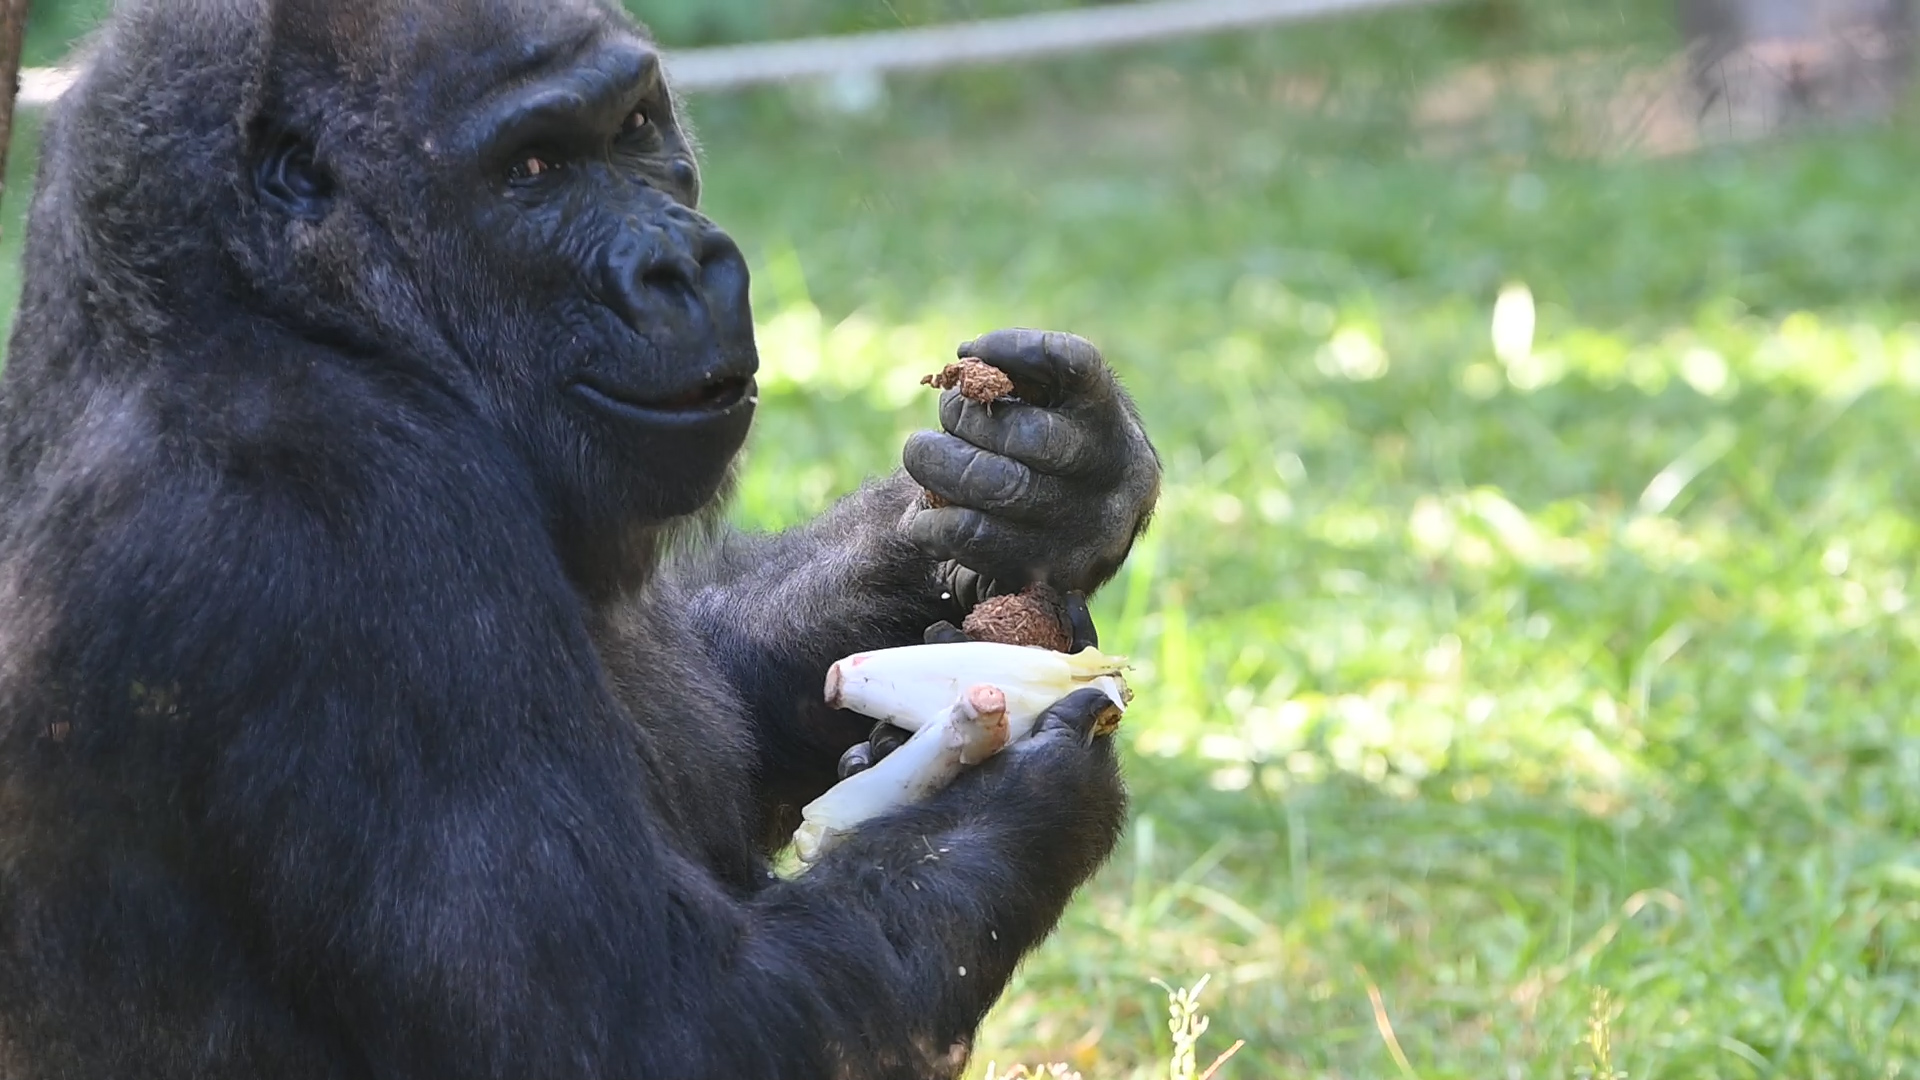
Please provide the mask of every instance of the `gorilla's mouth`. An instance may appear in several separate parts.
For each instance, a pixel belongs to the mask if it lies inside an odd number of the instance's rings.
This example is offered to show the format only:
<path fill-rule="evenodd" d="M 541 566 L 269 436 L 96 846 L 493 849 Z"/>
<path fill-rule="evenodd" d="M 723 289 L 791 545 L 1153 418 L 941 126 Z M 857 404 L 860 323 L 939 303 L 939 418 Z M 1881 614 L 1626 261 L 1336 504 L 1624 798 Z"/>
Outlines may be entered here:
<path fill-rule="evenodd" d="M 731 411 L 748 397 L 752 387 L 752 378 L 732 376 L 710 380 L 683 393 L 664 397 L 654 397 L 589 376 L 576 377 L 572 385 L 573 391 L 601 409 L 642 419 L 697 419 Z"/>

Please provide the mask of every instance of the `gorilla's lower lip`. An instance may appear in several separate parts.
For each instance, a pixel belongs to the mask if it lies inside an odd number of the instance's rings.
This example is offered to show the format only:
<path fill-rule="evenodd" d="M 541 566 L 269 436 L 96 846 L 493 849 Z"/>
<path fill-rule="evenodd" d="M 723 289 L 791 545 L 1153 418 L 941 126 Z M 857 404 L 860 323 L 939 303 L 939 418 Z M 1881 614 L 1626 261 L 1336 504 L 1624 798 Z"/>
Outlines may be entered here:
<path fill-rule="evenodd" d="M 643 419 L 662 420 L 695 420 L 730 412 L 749 398 L 753 383 L 750 377 L 727 377 L 702 384 L 684 393 L 664 398 L 652 398 L 591 378 L 578 378 L 570 385 L 573 391 L 602 409 Z"/>

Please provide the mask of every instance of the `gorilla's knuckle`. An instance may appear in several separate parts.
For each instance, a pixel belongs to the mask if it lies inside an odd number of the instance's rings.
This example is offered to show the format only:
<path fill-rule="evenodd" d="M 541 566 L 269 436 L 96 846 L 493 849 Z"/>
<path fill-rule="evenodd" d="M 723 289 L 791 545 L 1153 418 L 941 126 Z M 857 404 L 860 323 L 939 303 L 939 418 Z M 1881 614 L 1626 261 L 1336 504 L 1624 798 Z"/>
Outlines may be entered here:
<path fill-rule="evenodd" d="M 964 531 L 965 540 L 964 547 L 970 549 L 985 549 L 999 539 L 1000 529 L 994 519 L 986 514 L 971 510 L 967 516 Z"/>
<path fill-rule="evenodd" d="M 958 388 L 943 390 L 939 399 L 938 412 L 942 426 L 946 431 L 958 435 L 964 435 L 963 427 L 972 419 L 969 408 L 973 403 L 963 395 Z"/>
<path fill-rule="evenodd" d="M 1055 464 L 1059 471 L 1067 473 L 1081 473 L 1087 471 L 1092 451 L 1097 448 L 1096 434 L 1088 429 L 1086 425 L 1068 417 L 1046 413 L 1039 426 L 1039 442 L 1047 459 Z"/>
<path fill-rule="evenodd" d="M 1064 331 L 1048 331 L 1044 337 L 1048 355 L 1070 362 L 1098 355 L 1091 342 L 1080 335 Z"/>
<path fill-rule="evenodd" d="M 996 482 L 992 500 L 1003 506 L 1012 506 L 1029 501 L 1033 488 L 1033 475 L 1031 471 L 1013 462 L 1007 462 L 996 470 Z"/>
<path fill-rule="evenodd" d="M 922 513 L 916 521 L 917 527 L 911 536 L 929 553 L 941 557 L 958 557 L 976 542 L 974 538 L 975 527 L 970 511 L 949 507 Z"/>
<path fill-rule="evenodd" d="M 974 477 L 984 464 L 982 449 L 961 438 L 949 435 L 938 438 L 931 448 L 929 456 L 936 463 L 939 471 L 953 482 L 962 485 L 974 482 Z"/>
<path fill-rule="evenodd" d="M 903 465 L 918 478 L 925 479 L 920 473 L 937 459 L 938 437 L 933 432 L 917 431 L 908 436 L 902 447 L 901 456 Z"/>
<path fill-rule="evenodd" d="M 1083 382 L 1095 376 L 1105 369 L 1105 361 L 1097 347 L 1089 340 L 1076 334 L 1056 331 L 1048 334 L 1046 341 L 1046 353 L 1062 367 L 1064 374 L 1076 381 Z"/>

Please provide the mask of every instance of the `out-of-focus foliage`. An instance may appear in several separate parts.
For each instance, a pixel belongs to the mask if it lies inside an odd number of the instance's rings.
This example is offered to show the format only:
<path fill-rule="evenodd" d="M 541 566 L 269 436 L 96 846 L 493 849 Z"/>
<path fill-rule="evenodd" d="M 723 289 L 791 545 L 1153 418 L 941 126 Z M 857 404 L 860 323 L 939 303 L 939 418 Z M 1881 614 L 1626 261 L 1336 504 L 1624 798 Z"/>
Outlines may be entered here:
<path fill-rule="evenodd" d="M 1093 6 L 1085 0 L 764 0 L 628 0 L 628 7 L 654 30 L 663 42 L 675 46 L 701 45 L 806 35 L 844 33 L 967 20 L 1041 10 Z"/>
<path fill-rule="evenodd" d="M 112 0 L 31 0 L 27 38 L 23 50 L 23 62 L 30 67 L 56 63 L 113 5 Z"/>
<path fill-rule="evenodd" d="M 846 33 L 976 20 L 1041 11 L 1105 6 L 1096 0 L 765 0 L 628 0 L 628 7 L 649 24 L 668 45 L 687 46 L 820 34 Z M 1527 37 L 1537 42 L 1550 37 L 1590 44 L 1603 39 L 1665 32 L 1672 19 L 1670 3 L 1659 0 L 1605 0 L 1587 5 L 1556 0 L 1457 0 L 1439 19 L 1460 36 L 1475 38 L 1484 46 L 1492 39 Z"/>
<path fill-rule="evenodd" d="M 1075 0 L 628 0 L 628 7 L 668 45 L 682 47 L 824 33 L 836 33 L 961 20 L 1039 10 L 1087 5 Z M 33 0 L 28 63 L 46 63 L 58 58 L 68 45 L 112 7 L 113 0 Z"/>
<path fill-rule="evenodd" d="M 1100 6 L 1090 0 L 627 0 L 627 6 L 670 46 L 683 47 L 818 34 L 844 33 L 953 22 L 1056 9 Z M 1462 33 L 1483 39 L 1524 35 L 1539 41 L 1545 34 L 1590 44 L 1601 37 L 1642 34 L 1671 20 L 1666 0 L 1607 0 L 1586 4 L 1555 0 L 1459 0 L 1443 18 Z M 27 63 L 42 64 L 56 60 L 74 40 L 112 7 L 112 0 L 33 0 Z"/>
<path fill-rule="evenodd" d="M 1408 13 L 1028 68 L 895 82 L 890 98 L 855 122 L 782 94 L 697 102 L 712 155 L 712 209 L 751 245 L 768 367 L 762 423 L 739 516 L 769 526 L 801 519 L 877 467 L 932 410 L 913 379 L 978 330 L 1004 324 L 1063 325 L 1101 341 L 1137 392 L 1169 464 L 1167 495 L 1153 535 L 1098 607 L 1106 636 L 1142 663 L 1143 701 L 1128 726 L 1139 812 L 1122 855 L 996 1011 L 982 1053 L 1071 1063 L 1089 1077 L 1151 1077 L 1168 1046 L 1153 978 L 1215 977 L 1215 1034 L 1250 1039 L 1226 1076 L 1887 1077 L 1920 1058 L 1920 719 L 1920 628 L 1912 595 L 1920 372 L 1920 144 L 1911 125 L 1649 160 L 1563 153 L 1582 102 L 1608 103 L 1673 41 L 1661 19 L 1581 38 L 1525 29 L 1481 39 L 1443 13 Z M 1555 97 L 1465 94 L 1538 61 Z M 1474 116 L 1435 103 L 1465 97 L 1486 107 Z"/>

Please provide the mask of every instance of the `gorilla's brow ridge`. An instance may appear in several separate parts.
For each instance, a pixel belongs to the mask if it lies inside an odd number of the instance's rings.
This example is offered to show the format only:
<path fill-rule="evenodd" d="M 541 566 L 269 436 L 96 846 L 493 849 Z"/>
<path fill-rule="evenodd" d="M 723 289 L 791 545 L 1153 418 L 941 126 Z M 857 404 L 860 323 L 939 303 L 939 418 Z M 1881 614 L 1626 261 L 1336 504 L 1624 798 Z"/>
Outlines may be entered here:
<path fill-rule="evenodd" d="M 555 70 L 573 66 L 594 49 L 632 41 L 651 50 L 651 45 L 623 33 L 610 37 L 606 26 L 595 23 L 583 26 L 576 32 L 503 47 L 499 51 L 503 55 L 493 71 L 494 86 L 510 90 Z"/>
<path fill-rule="evenodd" d="M 659 89 L 661 68 L 658 53 L 641 39 L 622 37 L 588 46 L 589 56 L 574 58 L 544 81 L 536 78 L 502 83 L 501 92 L 490 97 L 460 132 L 459 147 L 471 154 L 482 154 L 505 132 L 518 141 L 541 129 L 598 125 L 610 128 L 635 102 Z"/>

